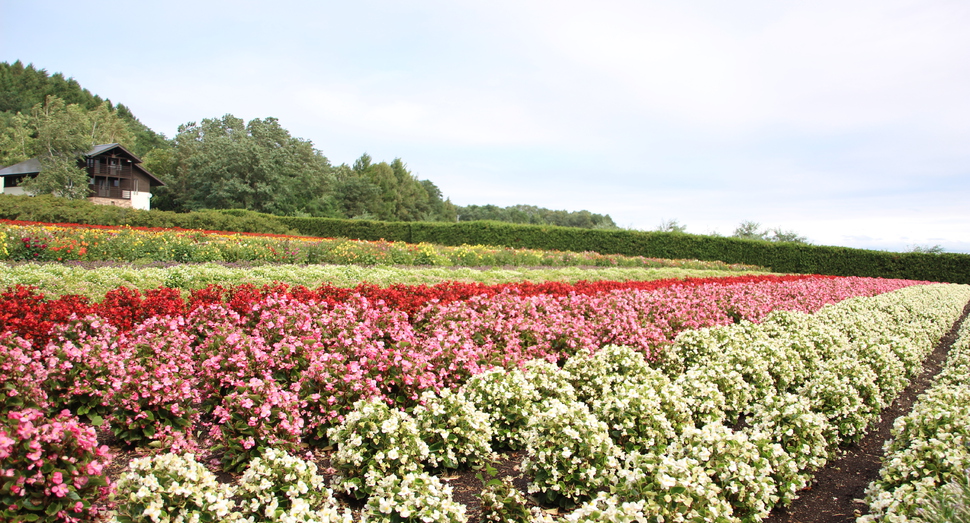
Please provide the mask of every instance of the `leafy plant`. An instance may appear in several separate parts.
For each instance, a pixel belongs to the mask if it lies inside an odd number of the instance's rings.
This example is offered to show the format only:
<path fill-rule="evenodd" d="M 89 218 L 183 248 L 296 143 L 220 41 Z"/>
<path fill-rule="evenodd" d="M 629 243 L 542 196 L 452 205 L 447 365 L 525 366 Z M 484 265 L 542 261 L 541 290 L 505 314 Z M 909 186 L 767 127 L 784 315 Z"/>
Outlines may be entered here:
<path fill-rule="evenodd" d="M 97 445 L 97 437 L 93 427 L 84 424 L 65 410 L 48 420 L 38 409 L 25 409 L 7 412 L 0 421 L 0 477 L 4 478 L 0 488 L 0 514 L 6 522 L 66 522 L 94 519 L 102 512 L 102 506 L 107 500 L 111 488 L 104 470 L 110 459 L 107 447 Z"/>

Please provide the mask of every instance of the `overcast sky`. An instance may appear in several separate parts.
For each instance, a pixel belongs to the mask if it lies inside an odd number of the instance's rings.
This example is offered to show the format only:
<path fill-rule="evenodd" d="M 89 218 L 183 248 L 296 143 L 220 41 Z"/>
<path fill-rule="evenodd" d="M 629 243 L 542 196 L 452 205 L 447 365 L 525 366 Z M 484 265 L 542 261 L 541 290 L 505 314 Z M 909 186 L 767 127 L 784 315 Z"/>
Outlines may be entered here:
<path fill-rule="evenodd" d="M 433 181 L 455 204 L 524 204 L 608 214 L 622 227 L 653 229 L 663 220 L 678 220 L 689 232 L 730 234 L 742 220 L 798 232 L 814 243 L 893 250 L 938 244 L 953 252 L 970 252 L 970 2 L 870 0 L 554 1 L 206 1 L 147 2 L 0 0 L 0 61 L 21 61 L 73 78 L 95 94 L 127 105 L 143 123 L 171 138 L 180 124 L 230 114 L 247 120 L 274 116 L 295 136 L 310 140 L 335 164 L 351 163 L 365 151 L 379 161 L 401 157 L 416 176 Z"/>

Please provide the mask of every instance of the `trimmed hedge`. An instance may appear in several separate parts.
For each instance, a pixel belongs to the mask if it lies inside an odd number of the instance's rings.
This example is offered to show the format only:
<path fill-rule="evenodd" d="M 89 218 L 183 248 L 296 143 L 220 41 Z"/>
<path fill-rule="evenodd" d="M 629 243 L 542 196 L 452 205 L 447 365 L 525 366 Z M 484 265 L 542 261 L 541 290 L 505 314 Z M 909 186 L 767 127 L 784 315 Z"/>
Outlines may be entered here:
<path fill-rule="evenodd" d="M 581 252 L 592 251 L 602 254 L 616 254 L 671 259 L 692 259 L 764 266 L 776 272 L 895 278 L 970 284 L 970 255 L 951 253 L 938 254 L 916 253 L 901 253 L 794 243 L 781 243 L 733 238 L 675 233 L 590 229 L 514 224 L 486 221 L 451 223 L 425 222 L 386 222 L 313 218 L 278 217 L 280 221 L 305 235 L 325 237 L 343 237 L 367 240 L 393 240 L 413 243 L 422 242 L 456 246 L 466 244 Z"/>
<path fill-rule="evenodd" d="M 692 259 L 763 266 L 778 272 L 895 278 L 970 284 L 970 254 L 901 253 L 793 243 L 782 243 L 677 233 L 590 229 L 514 224 L 486 221 L 452 223 L 438 222 L 390 222 L 304 217 L 281 217 L 243 210 L 207 211 L 188 213 L 177 213 L 162 211 L 139 211 L 45 196 L 30 198 L 0 195 L 0 218 L 49 222 L 189 228 L 246 232 L 293 234 L 321 237 L 432 243 L 453 246 L 466 244 L 624 255 L 672 259 Z"/>

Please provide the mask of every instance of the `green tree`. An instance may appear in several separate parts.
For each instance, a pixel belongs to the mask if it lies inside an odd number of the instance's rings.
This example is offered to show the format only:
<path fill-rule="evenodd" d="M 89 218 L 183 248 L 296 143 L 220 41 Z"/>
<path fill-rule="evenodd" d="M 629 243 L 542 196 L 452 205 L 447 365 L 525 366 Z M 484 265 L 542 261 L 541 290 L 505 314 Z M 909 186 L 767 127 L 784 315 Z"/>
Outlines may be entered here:
<path fill-rule="evenodd" d="M 176 210 L 222 209 L 237 208 L 284 215 L 312 214 L 316 212 L 333 213 L 332 191 L 334 183 L 333 171 L 328 160 L 307 141 L 292 137 L 275 118 L 255 119 L 246 124 L 243 120 L 228 114 L 218 119 L 205 119 L 199 125 L 194 122 L 181 126 L 175 140 L 175 155 L 177 164 L 169 193 L 173 197 L 165 204 Z"/>
<path fill-rule="evenodd" d="M 24 182 L 23 186 L 25 191 L 32 194 L 51 194 L 76 199 L 88 197 L 88 173 L 78 165 L 79 161 L 92 145 L 90 133 L 90 120 L 85 110 L 76 104 L 66 104 L 58 97 L 48 96 L 44 104 L 37 104 L 32 108 L 28 124 L 35 136 L 34 149 L 40 154 L 41 170 L 37 176 Z"/>
<path fill-rule="evenodd" d="M 759 240 L 765 240 L 767 233 L 761 229 L 761 224 L 753 221 L 744 221 L 733 231 L 735 232 L 731 235 L 736 238 Z"/>
<path fill-rule="evenodd" d="M 777 228 L 762 230 L 760 223 L 752 221 L 743 221 L 735 230 L 731 237 L 749 239 L 778 242 L 807 243 L 807 239 L 794 231 Z"/>
<path fill-rule="evenodd" d="M 686 233 L 686 226 L 679 223 L 677 219 L 666 220 L 668 219 L 662 219 L 656 230 L 662 232 L 669 232 Z"/>

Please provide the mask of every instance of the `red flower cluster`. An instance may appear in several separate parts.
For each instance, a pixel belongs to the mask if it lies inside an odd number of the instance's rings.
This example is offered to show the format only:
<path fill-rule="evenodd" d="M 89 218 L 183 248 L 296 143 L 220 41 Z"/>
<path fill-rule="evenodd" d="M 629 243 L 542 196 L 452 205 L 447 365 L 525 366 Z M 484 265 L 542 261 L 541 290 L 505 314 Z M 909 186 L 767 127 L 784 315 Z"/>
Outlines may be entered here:
<path fill-rule="evenodd" d="M 404 312 L 411 318 L 429 302 L 445 304 L 478 296 L 490 297 L 505 293 L 526 297 L 542 295 L 558 296 L 577 295 L 592 295 L 619 290 L 654 290 L 674 286 L 727 285 L 747 283 L 778 282 L 837 278 L 830 276 L 807 275 L 773 276 L 766 275 L 716 278 L 697 278 L 623 282 L 613 281 L 581 281 L 573 284 L 560 282 L 521 282 L 491 285 L 451 281 L 429 286 L 397 284 L 386 287 L 365 283 L 352 288 L 343 288 L 325 284 L 312 290 L 302 286 L 290 286 L 281 283 L 260 287 L 244 284 L 227 288 L 216 285 L 193 291 L 187 303 L 178 290 L 162 287 L 143 292 L 123 286 L 110 291 L 100 303 L 92 303 L 85 297 L 70 294 L 50 300 L 32 287 L 18 285 L 0 294 L 0 332 L 11 332 L 41 345 L 46 343 L 53 326 L 67 323 L 73 314 L 80 318 L 88 314 L 97 314 L 122 331 L 127 331 L 150 317 L 183 315 L 203 306 L 224 304 L 244 317 L 250 313 L 253 305 L 272 295 L 283 296 L 303 302 L 315 301 L 331 304 L 344 303 L 356 296 L 361 296 L 372 302 L 383 302 L 388 308 Z"/>

